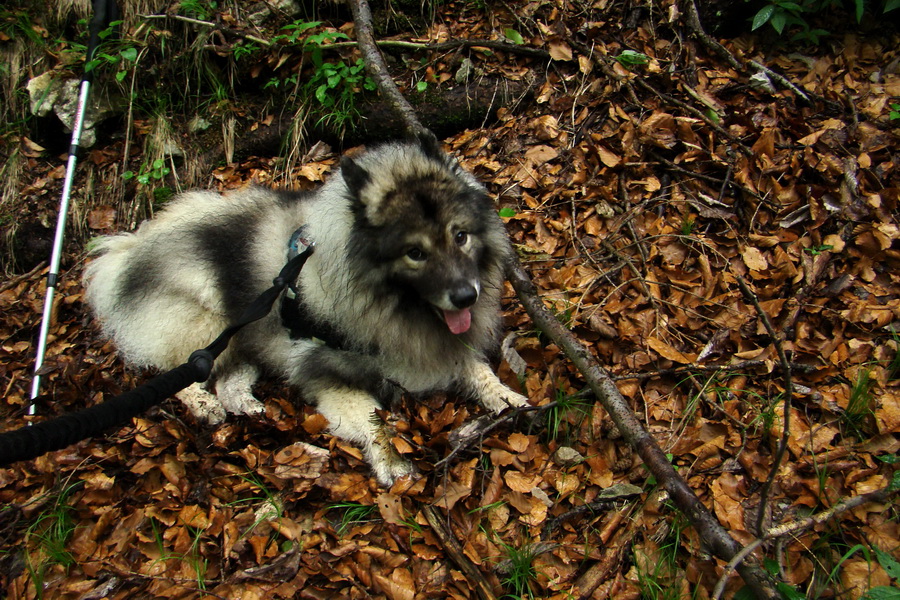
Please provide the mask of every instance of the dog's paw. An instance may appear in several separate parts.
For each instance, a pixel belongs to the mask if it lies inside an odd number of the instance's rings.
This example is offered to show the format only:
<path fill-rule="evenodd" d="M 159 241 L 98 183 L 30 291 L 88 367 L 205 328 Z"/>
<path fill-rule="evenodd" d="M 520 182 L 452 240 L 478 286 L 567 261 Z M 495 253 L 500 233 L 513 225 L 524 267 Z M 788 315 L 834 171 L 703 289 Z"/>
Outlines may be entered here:
<path fill-rule="evenodd" d="M 217 395 L 221 404 L 228 413 L 251 416 L 257 416 L 265 413 L 265 405 L 257 399 L 248 391 L 233 390 L 228 388 L 217 390 Z"/>
<path fill-rule="evenodd" d="M 216 394 L 220 402 L 227 412 L 232 414 L 254 416 L 264 414 L 266 406 L 253 395 L 252 387 L 258 376 L 258 370 L 253 365 L 243 364 L 229 370 L 222 374 L 215 385 Z"/>
<path fill-rule="evenodd" d="M 391 448 L 389 449 L 382 448 L 379 444 L 374 444 L 369 453 L 368 460 L 379 483 L 386 488 L 390 488 L 399 479 L 405 476 L 410 476 L 414 474 L 415 470 L 412 464 L 403 458 Z"/>
<path fill-rule="evenodd" d="M 195 418 L 213 425 L 217 425 L 223 422 L 226 417 L 226 411 L 219 399 L 213 394 L 201 388 L 200 385 L 195 383 L 176 394 L 176 396 L 185 406 Z"/>
<path fill-rule="evenodd" d="M 504 386 L 496 394 L 482 399 L 482 404 L 494 413 L 499 413 L 509 408 L 523 407 L 529 405 L 528 398 L 509 389 Z"/>

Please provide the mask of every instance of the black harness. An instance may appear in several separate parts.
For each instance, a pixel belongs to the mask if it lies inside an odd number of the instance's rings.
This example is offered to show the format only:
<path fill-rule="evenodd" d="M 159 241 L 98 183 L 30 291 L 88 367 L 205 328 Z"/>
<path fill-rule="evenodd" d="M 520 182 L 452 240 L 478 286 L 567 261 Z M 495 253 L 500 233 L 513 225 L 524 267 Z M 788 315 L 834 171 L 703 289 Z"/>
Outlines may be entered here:
<path fill-rule="evenodd" d="M 324 323 L 310 317 L 310 313 L 303 299 L 302 292 L 296 287 L 296 280 L 289 285 L 282 298 L 280 312 L 282 324 L 288 329 L 291 339 L 308 339 L 317 340 L 332 348 L 339 349 L 346 349 L 347 341 L 344 335 L 330 323 Z M 305 224 L 294 231 L 289 240 L 287 257 L 289 262 L 307 249 L 314 246 L 308 235 L 308 228 Z"/>

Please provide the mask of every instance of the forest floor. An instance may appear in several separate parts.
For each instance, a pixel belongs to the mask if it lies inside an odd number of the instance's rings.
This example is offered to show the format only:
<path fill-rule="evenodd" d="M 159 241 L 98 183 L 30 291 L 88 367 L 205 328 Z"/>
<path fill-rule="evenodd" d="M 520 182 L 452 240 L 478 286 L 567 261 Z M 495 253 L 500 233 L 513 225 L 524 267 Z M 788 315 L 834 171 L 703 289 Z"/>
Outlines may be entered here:
<path fill-rule="evenodd" d="M 723 41 L 735 64 L 705 45 L 678 2 L 483 2 L 449 0 L 414 23 L 389 14 L 386 39 L 417 42 L 422 48 L 385 48 L 405 95 L 433 94 L 489 76 L 519 83 L 529 91 L 468 129 L 449 134 L 443 143 L 495 196 L 512 241 L 546 303 L 610 373 L 636 413 L 687 483 L 740 544 L 758 539 L 757 514 L 790 408 L 787 447 L 765 504 L 771 526 L 801 522 L 846 500 L 893 485 L 900 456 L 900 113 L 900 34 L 869 14 L 858 27 L 848 14 L 829 17 L 819 44 L 802 44 L 764 29 L 748 34 L 747 13 Z M 504 425 L 445 465 L 451 433 L 483 410 L 456 397 L 406 398 L 395 410 L 400 436 L 395 441 L 422 475 L 386 490 L 375 482 L 358 449 L 328 435 L 325 421 L 276 379 L 266 379 L 255 390 L 267 409 L 263 418 L 231 417 L 219 427 L 203 426 L 172 398 L 114 432 L 0 470 L 0 585 L 6 598 L 349 598 L 710 598 L 725 570 L 620 435 L 564 354 L 536 330 L 508 286 L 504 295 L 504 321 L 525 371 L 510 353 L 498 365 L 500 377 L 546 409 L 540 428 L 521 422 Z M 275 125 L 302 86 L 326 69 L 311 56 L 348 67 L 335 75 L 333 116 L 347 107 L 337 102 L 362 93 L 353 47 L 302 48 L 297 39 L 326 32 L 326 44 L 353 37 L 352 20 L 340 11 L 305 30 L 294 15 L 271 14 L 255 22 L 234 3 L 158 3 L 125 11 L 121 40 L 99 74 L 140 95 L 97 129 L 97 143 L 82 154 L 76 177 L 72 222 L 36 417 L 26 416 L 44 294 L 44 263 L 62 185 L 66 133 L 53 118 L 23 120 L 4 129 L 0 154 L 5 163 L 0 225 L 7 234 L 6 278 L 0 285 L 0 420 L 5 431 L 101 402 L 137 385 L 151 374 L 127 371 L 84 309 L 80 276 L 89 237 L 132 228 L 182 186 L 232 189 L 250 182 L 311 188 L 335 167 L 341 149 L 306 138 L 267 154 L 241 154 L 241 140 Z M 791 598 L 895 598 L 900 570 L 900 527 L 894 495 L 765 541 L 755 553 Z M 25 21 L 15 5 L 0 14 L 0 52 L 31 52 L 31 76 L 80 70 L 69 52 L 78 14 Z M 436 50 L 426 46 L 452 40 L 492 40 L 545 52 L 544 57 L 477 45 Z M 795 86 L 757 87 L 752 60 L 780 74 Z M 219 151 L 207 172 L 190 172 L 193 157 Z M 724 580 L 723 598 L 736 595 L 744 584 L 734 573 Z M 174 75 L 189 57 L 208 76 Z M 192 134 L 186 125 L 196 114 L 215 124 Z M 162 101 L 177 85 L 195 100 Z M 183 158 L 162 150 L 166 141 L 187 150 Z"/>

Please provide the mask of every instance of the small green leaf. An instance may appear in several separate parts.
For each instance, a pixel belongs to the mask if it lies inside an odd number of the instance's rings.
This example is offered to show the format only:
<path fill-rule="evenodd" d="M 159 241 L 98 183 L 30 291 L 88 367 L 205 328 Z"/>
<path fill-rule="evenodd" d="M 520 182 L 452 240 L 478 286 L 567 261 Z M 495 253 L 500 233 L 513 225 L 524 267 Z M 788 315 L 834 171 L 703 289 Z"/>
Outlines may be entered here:
<path fill-rule="evenodd" d="M 775 10 L 775 5 L 769 5 L 762 8 L 753 18 L 751 30 L 756 30 L 770 20 Z"/>
<path fill-rule="evenodd" d="M 500 217 L 507 218 L 515 216 L 518 212 L 513 208 L 509 207 L 505 207 L 500 209 L 498 213 Z"/>
<path fill-rule="evenodd" d="M 120 53 L 121 57 L 126 61 L 133 62 L 137 59 L 138 53 L 137 48 L 132 47 L 121 50 Z"/>
<path fill-rule="evenodd" d="M 869 590 L 866 594 L 862 596 L 860 600 L 900 600 L 900 589 L 893 588 L 885 586 L 879 586 Z"/>
<path fill-rule="evenodd" d="M 788 13 L 782 11 L 778 11 L 773 14 L 770 22 L 772 26 L 780 36 L 782 34 L 788 20 Z"/>
<path fill-rule="evenodd" d="M 776 583 L 776 587 L 783 597 L 787 598 L 787 600 L 806 600 L 807 596 L 799 591 L 793 586 L 780 582 Z"/>
<path fill-rule="evenodd" d="M 615 58 L 619 63 L 626 67 L 648 64 L 650 59 L 647 55 L 633 50 L 624 50 L 617 56 Z"/>
<path fill-rule="evenodd" d="M 504 32 L 505 37 L 515 44 L 520 45 L 524 44 L 524 40 L 520 33 L 513 29 L 507 27 Z"/>
<path fill-rule="evenodd" d="M 418 81 L 416 85 L 416 88 L 417 92 L 423 92 L 427 89 L 428 85 L 429 84 L 425 81 Z"/>
<path fill-rule="evenodd" d="M 877 547 L 873 547 L 875 553 L 879 563 L 893 580 L 900 578 L 900 562 L 893 558 L 893 556 Z"/>

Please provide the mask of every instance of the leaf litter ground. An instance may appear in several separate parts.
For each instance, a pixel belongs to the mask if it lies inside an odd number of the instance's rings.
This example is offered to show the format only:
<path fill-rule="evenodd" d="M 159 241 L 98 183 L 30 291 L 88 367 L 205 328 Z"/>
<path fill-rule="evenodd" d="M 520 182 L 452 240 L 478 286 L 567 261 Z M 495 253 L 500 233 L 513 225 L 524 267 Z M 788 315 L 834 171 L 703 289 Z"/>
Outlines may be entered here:
<path fill-rule="evenodd" d="M 469 55 L 483 70 L 537 79 L 532 99 L 499 112 L 497 122 L 447 138 L 448 147 L 498 196 L 512 240 L 547 303 L 604 365 L 679 472 L 737 541 L 753 541 L 762 485 L 767 479 L 784 422 L 785 372 L 755 306 L 739 291 L 738 277 L 745 279 L 782 339 L 793 381 L 788 453 L 776 475 L 769 506 L 773 525 L 797 520 L 891 483 L 900 443 L 898 252 L 898 131 L 886 117 L 890 100 L 900 96 L 897 34 L 843 36 L 804 55 L 775 50 L 750 37 L 728 44 L 732 52 L 761 61 L 825 100 L 804 106 L 791 91 L 765 92 L 683 33 L 662 10 L 626 29 L 618 9 L 589 8 L 590 17 L 545 3 L 524 3 L 521 12 L 465 10 L 455 21 L 452 2 L 424 36 L 429 40 L 499 36 L 508 27 L 549 52 L 550 64 L 474 48 Z M 454 431 L 482 414 L 477 407 L 444 395 L 405 400 L 394 408 L 395 447 L 415 463 L 423 477 L 385 491 L 375 484 L 357 449 L 329 436 L 323 419 L 275 380 L 256 389 L 267 408 L 264 419 L 231 418 L 219 428 L 202 427 L 171 399 L 108 436 L 0 470 L 0 579 L 8 598 L 35 598 L 37 584 L 51 598 L 476 598 L 479 586 L 459 562 L 468 561 L 492 593 L 552 598 L 635 598 L 665 589 L 671 597 L 708 597 L 723 571 L 618 433 L 560 351 L 536 330 L 507 288 L 504 321 L 527 368 L 520 377 L 503 360 L 500 375 L 539 405 L 554 403 L 537 426 L 523 420 L 500 428 L 447 464 L 436 466 L 451 450 Z M 784 581 L 812 597 L 860 597 L 866 590 L 891 584 L 900 541 L 895 505 L 889 502 L 865 505 L 762 548 Z M 72 243 L 46 363 L 46 396 L 37 404 L 39 419 L 100 402 L 138 384 L 147 375 L 127 372 L 85 314 L 79 281 L 83 248 Z M 5 430 L 23 426 L 43 294 L 40 272 L 8 281 L 0 289 L 0 381 Z M 52 162 L 30 157 L 21 196 L 29 210 L 52 213 L 62 175 Z M 253 159 L 216 170 L 220 188 L 266 179 L 272 161 Z M 127 227 L 108 206 L 98 206 L 86 228 L 97 232 Z M 302 166 L 295 177 L 315 181 L 336 162 L 328 153 Z M 630 72 L 612 59 L 628 48 L 647 54 L 649 63 Z M 50 524 L 69 524 L 61 561 L 48 544 Z M 435 82 L 452 69 L 451 56 L 429 57 Z M 519 587 L 513 559 L 524 554 L 531 569 Z M 113 148 L 92 151 L 95 163 L 118 161 Z M 427 506 L 434 506 L 445 531 L 429 522 Z M 740 579 L 730 578 L 726 597 L 741 587 Z"/>

